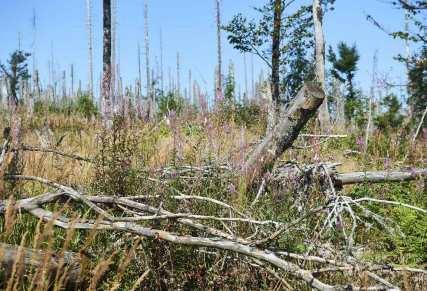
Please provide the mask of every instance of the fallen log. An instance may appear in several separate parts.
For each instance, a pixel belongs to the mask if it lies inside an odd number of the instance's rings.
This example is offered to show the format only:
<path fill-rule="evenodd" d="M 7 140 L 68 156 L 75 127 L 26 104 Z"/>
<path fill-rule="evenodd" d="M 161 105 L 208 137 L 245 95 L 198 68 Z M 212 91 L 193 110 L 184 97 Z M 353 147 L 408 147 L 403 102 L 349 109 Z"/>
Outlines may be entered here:
<path fill-rule="evenodd" d="M 66 290 L 74 290 L 82 286 L 83 284 L 81 273 L 81 260 L 77 254 L 70 252 L 65 252 L 60 255 L 48 251 L 15 246 L 4 243 L 0 243 L 0 265 L 6 276 L 8 278 L 11 274 L 19 276 L 23 274 L 13 274 L 14 265 L 16 269 L 21 269 L 23 273 L 32 269 L 41 272 L 40 268 L 44 268 L 44 270 L 52 282 L 54 280 L 59 271 L 59 279 L 62 275 L 63 277 L 62 285 L 66 287 Z M 23 266 L 17 266 L 20 262 Z"/>
<path fill-rule="evenodd" d="M 322 103 L 325 97 L 323 90 L 317 85 L 309 83 L 304 85 L 300 90 L 295 99 L 285 114 L 263 140 L 255 149 L 243 165 L 243 173 L 246 178 L 245 184 L 250 185 L 256 179 L 263 175 L 267 167 L 274 163 L 283 153 L 286 149 L 290 148 L 302 129 L 310 118 L 314 116 L 317 110 Z"/>
<path fill-rule="evenodd" d="M 324 191 L 331 190 L 331 183 L 335 190 L 340 190 L 344 185 L 348 185 L 362 183 L 376 183 L 399 182 L 415 180 L 421 178 L 427 177 L 427 168 L 412 168 L 396 170 L 382 171 L 366 171 L 339 173 L 335 166 L 340 164 L 328 164 L 300 165 L 293 163 L 283 163 L 274 168 L 270 177 L 268 185 L 274 188 L 280 192 L 292 193 L 300 198 L 301 195 L 307 195 L 307 189 L 316 185 L 320 186 Z"/>
<path fill-rule="evenodd" d="M 371 183 L 396 182 L 408 181 L 418 179 L 418 178 L 427 176 L 427 168 L 422 168 L 420 169 L 414 168 L 410 169 L 393 171 L 372 171 L 360 172 L 338 173 L 334 174 L 334 180 L 337 185 L 344 185 L 362 183 L 368 182 Z"/>

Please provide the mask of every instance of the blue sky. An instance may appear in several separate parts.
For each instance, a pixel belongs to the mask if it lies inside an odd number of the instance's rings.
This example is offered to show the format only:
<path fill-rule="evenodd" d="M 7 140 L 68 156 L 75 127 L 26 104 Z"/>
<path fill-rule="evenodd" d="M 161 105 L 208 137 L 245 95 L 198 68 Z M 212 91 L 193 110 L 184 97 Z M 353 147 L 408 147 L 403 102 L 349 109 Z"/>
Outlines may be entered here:
<path fill-rule="evenodd" d="M 85 25 L 85 0 L 2 0 L 2 7 L 0 11 L 0 61 L 5 62 L 10 52 L 17 48 L 20 34 L 23 50 L 31 51 L 33 36 L 31 21 L 34 8 L 37 16 L 36 55 L 42 81 L 48 82 L 48 61 L 53 50 L 56 71 L 69 70 L 70 64 L 74 64 L 77 80 L 81 79 L 84 87 L 87 83 L 87 37 Z M 159 31 L 163 31 L 164 61 L 164 70 L 167 77 L 169 66 L 175 76 L 177 51 L 181 56 L 181 79 L 182 87 L 187 87 L 188 69 L 192 70 L 193 76 L 211 93 L 213 89 L 214 70 L 216 62 L 216 48 L 214 0 L 148 0 L 151 46 L 151 64 L 155 63 L 155 57 L 159 55 Z M 396 83 L 405 79 L 405 68 L 392 58 L 398 54 L 406 52 L 402 41 L 392 39 L 366 21 L 366 14 L 372 14 L 388 29 L 401 29 L 403 25 L 403 13 L 395 9 L 384 0 L 337 0 L 334 11 L 327 14 L 325 20 L 325 26 L 327 45 L 335 46 L 340 41 L 357 44 L 361 57 L 356 80 L 358 85 L 366 90 L 370 87 L 373 55 L 378 49 L 379 69 L 380 73 L 388 73 Z M 137 54 L 137 42 L 143 43 L 144 36 L 143 25 L 143 0 L 118 0 L 118 25 L 119 53 L 122 77 L 126 83 L 133 82 L 138 75 Z M 102 0 L 93 0 L 94 48 L 94 71 L 95 87 L 97 87 L 102 65 Z M 239 12 L 252 16 L 256 15 L 251 7 L 263 5 L 267 0 L 222 0 L 223 23 Z M 238 82 L 243 86 L 243 56 L 227 44 L 225 35 L 223 35 L 223 49 L 224 71 L 229 60 L 234 61 Z M 254 56 L 254 64 L 256 75 L 264 65 Z M 300 4 L 311 2 L 307 0 L 297 0 Z M 250 57 L 247 58 L 248 72 L 250 67 Z"/>

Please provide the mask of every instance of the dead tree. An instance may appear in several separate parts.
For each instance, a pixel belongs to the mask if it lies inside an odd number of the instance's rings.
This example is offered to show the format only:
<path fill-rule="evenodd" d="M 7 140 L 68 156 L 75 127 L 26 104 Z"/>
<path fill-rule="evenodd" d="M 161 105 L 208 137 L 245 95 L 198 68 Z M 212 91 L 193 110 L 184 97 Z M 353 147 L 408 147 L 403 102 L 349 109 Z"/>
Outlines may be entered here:
<path fill-rule="evenodd" d="M 280 50 L 281 36 L 281 21 L 283 9 L 282 8 L 282 0 L 275 0 L 274 5 L 274 24 L 272 38 L 272 50 L 271 73 L 271 83 L 272 101 L 269 109 L 268 110 L 268 117 L 267 134 L 271 131 L 277 122 L 279 118 L 281 109 L 280 102 L 280 60 L 281 54 Z"/>
<path fill-rule="evenodd" d="M 86 19 L 88 38 L 88 65 L 89 93 L 89 97 L 93 100 L 94 100 L 93 87 L 93 47 L 92 43 L 93 39 L 92 32 L 92 4 L 91 0 L 86 0 L 86 14 L 87 21 Z"/>
<path fill-rule="evenodd" d="M 315 113 L 324 100 L 325 94 L 321 88 L 314 84 L 306 84 L 299 92 L 287 111 L 283 115 L 278 122 L 270 131 L 259 145 L 255 149 L 246 161 L 243 167 L 243 171 L 246 178 L 247 185 L 250 184 L 257 178 L 264 173 L 265 169 L 277 160 L 283 153 L 287 149 L 291 146 L 301 130 L 307 122 Z"/>
<path fill-rule="evenodd" d="M 149 34 L 148 13 L 148 1 L 146 0 L 144 4 L 144 27 L 145 35 L 144 33 L 145 51 L 145 56 L 146 78 L 146 86 L 147 90 L 146 92 L 147 97 L 149 100 L 149 119 L 152 119 L 154 116 L 155 106 L 155 102 L 152 90 L 151 82 L 150 77 L 150 69 L 149 48 Z"/>
<path fill-rule="evenodd" d="M 0 243 L 0 264 L 3 270 L 5 270 L 6 277 L 19 275 L 13 273 L 13 269 L 21 269 L 23 273 L 30 270 L 35 269 L 37 273 L 43 269 L 48 271 L 49 282 L 50 280 L 53 284 L 56 277 L 60 278 L 63 276 L 62 285 L 68 289 L 66 290 L 74 290 L 84 285 L 82 278 L 82 273 L 81 266 L 82 262 L 80 258 L 77 254 L 70 252 L 64 252 L 60 254 L 56 254 L 52 252 L 41 250 L 28 248 L 20 246 L 18 247 L 3 243 Z M 5 210 L 4 209 L 0 209 L 0 213 Z"/>
<path fill-rule="evenodd" d="M 217 65 L 216 90 L 215 95 L 217 100 L 221 100 L 222 98 L 222 54 L 221 49 L 222 51 L 221 42 L 221 15 L 220 4 L 220 0 L 215 0 L 216 8 L 216 17 L 217 39 Z"/>
<path fill-rule="evenodd" d="M 111 25 L 111 0 L 103 0 L 103 66 L 102 89 L 102 118 L 105 129 L 110 129 L 112 125 L 111 97 L 111 77 L 112 73 L 111 58 L 111 48 L 112 44 Z"/>
<path fill-rule="evenodd" d="M 323 28 L 323 13 L 321 5 L 320 0 L 313 0 L 312 9 L 314 25 L 315 47 L 315 72 L 316 80 L 320 85 L 324 92 L 325 90 L 325 44 Z M 331 125 L 327 99 L 326 98 L 319 109 L 318 119 L 320 123 L 322 130 L 326 131 L 330 130 Z"/>

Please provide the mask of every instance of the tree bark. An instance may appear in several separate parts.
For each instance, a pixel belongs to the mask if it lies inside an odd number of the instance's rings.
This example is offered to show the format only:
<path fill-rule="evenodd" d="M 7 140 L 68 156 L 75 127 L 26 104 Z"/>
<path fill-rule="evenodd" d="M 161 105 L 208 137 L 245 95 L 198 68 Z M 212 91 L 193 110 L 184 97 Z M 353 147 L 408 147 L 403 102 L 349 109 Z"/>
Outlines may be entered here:
<path fill-rule="evenodd" d="M 92 38 L 93 40 L 92 31 L 92 19 L 91 4 L 91 0 L 86 0 L 87 20 L 88 42 L 88 69 L 89 77 L 88 75 L 89 83 L 89 96 L 92 100 L 93 101 L 94 100 L 93 87 L 93 51 Z"/>
<path fill-rule="evenodd" d="M 110 129 L 112 126 L 111 96 L 111 78 L 112 74 L 111 59 L 111 48 L 112 43 L 111 24 L 111 0 L 103 0 L 103 34 L 104 32 L 103 41 L 103 67 L 102 90 L 102 118 L 105 129 Z"/>
<path fill-rule="evenodd" d="M 0 265 L 5 270 L 7 277 L 9 277 L 16 262 L 16 260 L 22 257 L 23 268 L 24 272 L 32 268 L 38 268 L 42 267 L 47 268 L 50 279 L 54 280 L 57 272 L 66 272 L 65 280 L 63 283 L 67 290 L 72 290 L 76 289 L 83 284 L 80 265 L 81 265 L 80 259 L 77 254 L 70 252 L 66 252 L 60 256 L 54 253 L 46 251 L 15 246 L 3 243 L 0 243 Z"/>
<path fill-rule="evenodd" d="M 312 4 L 314 26 L 315 36 L 315 72 L 316 80 L 320 85 L 324 92 L 325 90 L 325 44 L 323 28 L 323 13 L 321 5 L 320 0 L 313 0 L 313 6 Z M 324 132 L 329 131 L 331 126 L 327 100 L 326 97 L 319 109 L 318 119 L 321 127 Z"/>
<path fill-rule="evenodd" d="M 217 37 L 217 68 L 218 66 L 217 73 L 216 94 L 216 100 L 222 100 L 222 55 L 221 48 L 222 50 L 221 43 L 221 17 L 220 4 L 220 0 L 215 0 L 216 8 L 216 15 Z"/>
<path fill-rule="evenodd" d="M 268 119 L 267 132 L 268 133 L 273 129 L 277 122 L 280 115 L 280 73 L 280 58 L 281 54 L 280 51 L 281 29 L 282 5 L 282 0 L 275 0 L 274 5 L 274 25 L 272 38 L 272 42 L 271 81 L 272 101 L 271 105 L 269 109 Z"/>
<path fill-rule="evenodd" d="M 251 184 L 255 179 L 264 173 L 265 169 L 281 156 L 285 150 L 291 146 L 301 130 L 310 118 L 314 115 L 326 96 L 322 89 L 316 85 L 312 84 L 306 84 L 299 92 L 288 110 L 281 119 L 256 148 L 244 164 L 243 169 L 247 185 Z"/>
<path fill-rule="evenodd" d="M 425 169 L 413 169 L 393 171 L 375 171 L 359 172 L 355 172 L 343 173 L 334 175 L 334 179 L 337 185 L 345 185 L 370 182 L 368 183 L 398 182 L 414 180 L 418 178 L 427 176 L 427 168 Z"/>

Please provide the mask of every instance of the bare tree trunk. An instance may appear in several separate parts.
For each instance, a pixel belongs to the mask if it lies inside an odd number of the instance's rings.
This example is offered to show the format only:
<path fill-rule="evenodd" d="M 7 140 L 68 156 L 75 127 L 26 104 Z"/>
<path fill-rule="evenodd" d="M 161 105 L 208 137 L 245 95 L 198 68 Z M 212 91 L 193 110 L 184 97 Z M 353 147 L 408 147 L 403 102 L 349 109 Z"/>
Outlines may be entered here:
<path fill-rule="evenodd" d="M 194 104 L 192 102 L 192 74 L 191 69 L 189 69 L 188 74 L 188 82 L 189 80 L 188 87 L 188 101 L 190 104 Z"/>
<path fill-rule="evenodd" d="M 377 58 L 377 50 L 374 55 L 373 62 L 372 81 L 369 100 L 368 109 L 368 118 L 365 135 L 365 150 L 364 148 L 365 153 L 366 153 L 368 146 L 369 139 L 369 135 L 371 134 L 372 113 L 373 101 L 375 98 L 375 86 L 376 78 Z"/>
<path fill-rule="evenodd" d="M 146 73 L 147 95 L 149 99 L 149 119 L 152 120 L 154 116 L 155 106 L 155 101 L 152 92 L 151 88 L 150 73 L 149 47 L 149 38 L 148 11 L 148 1 L 146 0 L 144 4 L 144 20 L 145 40 L 145 57 Z"/>
<path fill-rule="evenodd" d="M 320 85 L 324 92 L 325 90 L 325 45 L 323 27 L 323 13 L 321 5 L 320 0 L 313 0 L 312 10 L 313 14 L 314 27 L 315 33 L 315 70 L 316 80 Z M 329 131 L 331 128 L 330 117 L 328 107 L 328 101 L 326 97 L 319 109 L 318 119 L 321 127 L 323 131 Z"/>
<path fill-rule="evenodd" d="M 111 76 L 112 72 L 111 61 L 111 42 L 112 38 L 111 31 L 111 0 L 103 0 L 103 65 L 102 90 L 102 118 L 105 129 L 110 129 L 112 126 L 111 95 Z"/>
<path fill-rule="evenodd" d="M 416 131 L 412 139 L 412 143 L 414 143 L 420 131 L 421 127 L 422 127 L 427 114 L 427 107 L 426 107 L 423 113 L 419 123 L 417 127 Z"/>
<path fill-rule="evenodd" d="M 36 269 L 46 267 L 49 271 L 50 279 L 54 281 L 57 272 L 66 273 L 65 280 L 63 283 L 67 290 L 74 290 L 83 284 L 82 280 L 81 263 L 80 259 L 76 253 L 66 252 L 62 254 L 55 254 L 51 252 L 40 250 L 14 246 L 0 242 L 0 264 L 5 271 L 8 278 L 13 273 L 12 269 L 16 263 L 22 262 L 23 266 L 19 266 L 25 271 L 34 268 Z M 50 258 L 47 261 L 46 258 Z"/>
<path fill-rule="evenodd" d="M 222 51 L 221 40 L 221 15 L 220 0 L 215 0 L 216 8 L 216 15 L 217 37 L 217 74 L 216 91 L 215 95 L 217 100 L 222 100 L 222 54 L 221 49 Z"/>
<path fill-rule="evenodd" d="M 178 51 L 177 53 L 176 63 L 177 75 L 177 89 L 176 93 L 178 97 L 181 96 L 180 78 L 180 56 Z"/>
<path fill-rule="evenodd" d="M 271 107 L 267 110 L 269 110 L 269 116 L 267 128 L 267 134 L 271 131 L 277 123 L 279 118 L 281 109 L 280 102 L 280 60 L 281 54 L 280 50 L 281 36 L 281 30 L 282 6 L 282 0 L 275 0 L 274 5 L 274 23 L 272 39 L 272 58 L 271 65 L 272 63 L 271 74 L 272 100 Z"/>
<path fill-rule="evenodd" d="M 253 54 L 251 54 L 250 62 L 251 70 L 251 98 L 255 98 L 255 88 L 254 71 L 254 61 Z"/>
<path fill-rule="evenodd" d="M 88 41 L 88 69 L 89 89 L 88 87 L 89 92 L 89 96 L 92 100 L 93 101 L 94 100 L 93 87 L 93 47 L 92 42 L 93 38 L 92 33 L 92 4 L 91 0 L 86 0 L 87 23 Z"/>
<path fill-rule="evenodd" d="M 67 71 L 63 70 L 62 75 L 62 102 L 65 102 L 67 97 L 66 79 L 66 72 Z"/>
<path fill-rule="evenodd" d="M 161 91 L 164 92 L 164 75 L 163 58 L 163 41 L 162 30 L 160 30 L 160 81 Z"/>
<path fill-rule="evenodd" d="M 137 59 L 138 61 L 138 91 L 139 89 L 138 99 L 140 99 L 142 92 L 142 79 L 141 62 L 141 58 L 140 45 L 138 41 L 137 53 L 138 53 Z"/>
<path fill-rule="evenodd" d="M 117 0 L 112 0 L 112 9 L 111 18 L 112 16 L 111 25 L 112 36 L 111 55 L 111 68 L 112 66 L 111 75 L 111 101 L 113 110 L 114 112 L 114 108 L 119 104 L 117 104 L 116 95 L 116 88 L 115 90 L 116 82 L 116 73 L 114 68 L 115 68 L 116 61 L 117 35 Z"/>
<path fill-rule="evenodd" d="M 73 64 L 71 64 L 70 69 L 70 76 L 71 82 L 70 86 L 71 86 L 70 90 L 70 94 L 71 98 L 72 98 L 76 97 L 74 95 L 74 68 Z"/>
<path fill-rule="evenodd" d="M 306 84 L 301 89 L 295 98 L 288 110 L 275 126 L 266 136 L 263 140 L 255 149 L 244 164 L 243 169 L 246 180 L 246 185 L 250 185 L 253 181 L 264 173 L 266 168 L 277 160 L 283 153 L 287 149 L 291 146 L 301 130 L 307 122 L 315 113 L 324 100 L 325 94 L 321 88 L 313 84 Z"/>

